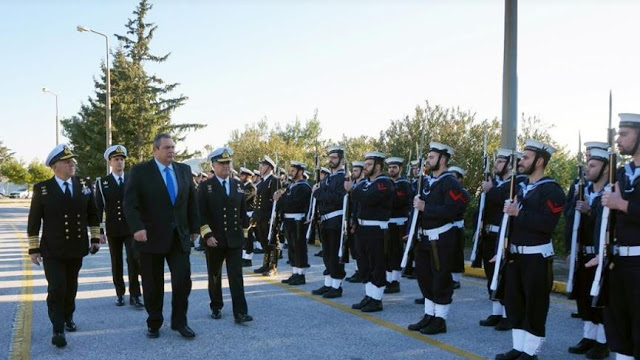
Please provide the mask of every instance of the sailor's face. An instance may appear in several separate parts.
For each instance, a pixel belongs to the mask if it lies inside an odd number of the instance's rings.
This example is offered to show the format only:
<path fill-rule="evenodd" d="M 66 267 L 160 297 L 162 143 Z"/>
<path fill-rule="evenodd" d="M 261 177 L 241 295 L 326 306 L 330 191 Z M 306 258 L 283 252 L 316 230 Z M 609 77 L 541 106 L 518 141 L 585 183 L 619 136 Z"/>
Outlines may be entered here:
<path fill-rule="evenodd" d="M 633 156 L 633 149 L 635 145 L 637 137 L 640 136 L 640 129 L 633 128 L 629 127 L 621 127 L 618 132 L 618 136 L 616 140 L 617 147 L 622 155 L 629 155 Z"/>
<path fill-rule="evenodd" d="M 354 167 L 352 170 L 352 176 L 355 180 L 356 179 L 360 177 L 362 173 L 362 169 L 359 167 Z"/>
<path fill-rule="evenodd" d="M 431 171 L 433 169 L 437 167 L 437 165 L 440 155 L 438 152 L 433 151 L 428 153 L 425 164 L 427 169 L 427 171 Z"/>
<path fill-rule="evenodd" d="M 329 165 L 331 169 L 335 169 L 339 167 L 341 160 L 338 154 L 336 153 L 332 153 L 328 155 Z"/>
<path fill-rule="evenodd" d="M 495 174 L 499 174 L 503 172 L 504 168 L 504 165 L 505 167 L 507 163 L 507 159 L 500 157 L 496 159 L 494 163 L 494 172 Z"/>
<path fill-rule="evenodd" d="M 365 177 L 368 177 L 372 175 L 374 170 L 374 163 L 375 163 L 373 159 L 368 159 L 364 161 L 364 166 L 363 170 Z"/>
<path fill-rule="evenodd" d="M 400 171 L 400 166 L 396 164 L 392 164 L 388 165 L 388 171 L 390 176 L 395 178 L 396 177 L 399 175 Z"/>
<path fill-rule="evenodd" d="M 534 166 L 533 162 L 536 156 L 536 152 L 529 150 L 525 150 L 521 159 L 518 163 L 518 168 L 519 172 L 524 173 L 528 173 L 530 169 Z"/>
<path fill-rule="evenodd" d="M 589 181 L 596 181 L 598 177 L 601 173 L 601 170 L 606 166 L 603 161 L 593 159 L 588 161 L 586 169 L 586 179 Z"/>

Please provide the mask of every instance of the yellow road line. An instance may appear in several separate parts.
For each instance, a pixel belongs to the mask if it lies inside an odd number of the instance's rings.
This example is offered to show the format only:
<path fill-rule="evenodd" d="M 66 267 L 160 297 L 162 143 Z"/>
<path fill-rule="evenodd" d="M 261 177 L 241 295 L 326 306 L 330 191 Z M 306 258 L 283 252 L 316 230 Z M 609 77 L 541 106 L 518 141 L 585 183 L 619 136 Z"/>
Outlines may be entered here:
<path fill-rule="evenodd" d="M 31 338 L 33 313 L 33 290 L 32 288 L 33 276 L 31 263 L 29 257 L 25 255 L 23 262 L 23 285 L 18 306 L 10 349 L 9 360 L 30 359 Z M 26 253 L 28 249 L 28 245 L 26 239 L 21 234 L 14 224 L 10 224 L 18 240 L 21 244 L 24 252 Z"/>

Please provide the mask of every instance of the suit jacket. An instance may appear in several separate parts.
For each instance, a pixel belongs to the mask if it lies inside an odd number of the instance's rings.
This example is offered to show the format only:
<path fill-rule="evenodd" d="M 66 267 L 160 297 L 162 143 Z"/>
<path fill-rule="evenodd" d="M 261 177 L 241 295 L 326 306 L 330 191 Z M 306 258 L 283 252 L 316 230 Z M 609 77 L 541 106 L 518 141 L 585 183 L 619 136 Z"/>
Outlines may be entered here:
<path fill-rule="evenodd" d="M 269 221 L 271 214 L 273 202 L 273 196 L 278 188 L 278 180 L 273 174 L 266 179 L 260 182 L 257 186 L 254 208 L 253 218 L 257 221 Z"/>
<path fill-rule="evenodd" d="M 247 226 L 248 221 L 246 212 L 245 193 L 243 185 L 235 179 L 229 178 L 229 184 L 230 192 L 228 197 L 218 178 L 214 177 L 200 184 L 198 191 L 198 200 L 200 212 L 201 227 L 200 228 L 202 239 L 205 240 L 213 236 L 219 242 L 217 247 L 224 248 L 237 248 L 242 247 L 244 241 L 243 228 Z"/>
<path fill-rule="evenodd" d="M 86 227 L 91 226 L 91 242 L 95 243 L 99 242 L 99 223 L 96 206 L 94 201 L 94 197 L 89 184 L 83 179 L 75 177 L 71 178 L 73 195 L 70 201 L 66 197 L 54 177 L 34 185 L 27 230 L 29 241 L 29 253 L 39 253 L 45 258 L 80 258 L 87 255 L 89 246 L 89 240 Z M 42 226 L 42 236 L 40 242 L 38 239 L 41 226 Z"/>
<path fill-rule="evenodd" d="M 173 206 L 161 173 L 154 159 L 147 161 L 134 166 L 131 170 L 125 185 L 124 202 L 124 215 L 132 233 L 143 229 L 147 231 L 147 242 L 134 242 L 139 251 L 146 253 L 165 254 L 170 252 L 175 235 L 179 238 L 184 252 L 190 252 L 190 234 L 198 233 L 199 220 L 195 189 L 189 165 L 174 162 L 173 166 L 178 184 L 175 204 Z"/>
<path fill-rule="evenodd" d="M 119 185 L 117 180 L 112 173 L 104 178 L 96 180 L 95 197 L 98 213 L 100 223 L 102 223 L 102 215 L 104 210 L 106 218 L 105 221 L 107 235 L 112 236 L 125 236 L 132 235 L 125 218 L 123 206 L 124 192 L 124 188 L 129 179 L 126 173 L 123 186 Z M 101 229 L 101 234 L 105 230 Z"/>

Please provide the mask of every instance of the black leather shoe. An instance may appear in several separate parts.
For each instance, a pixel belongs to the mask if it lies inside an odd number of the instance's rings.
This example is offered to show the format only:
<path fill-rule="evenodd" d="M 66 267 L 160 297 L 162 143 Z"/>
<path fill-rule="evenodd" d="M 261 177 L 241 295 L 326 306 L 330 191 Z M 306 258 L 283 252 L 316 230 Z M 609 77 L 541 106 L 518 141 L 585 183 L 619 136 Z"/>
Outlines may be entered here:
<path fill-rule="evenodd" d="M 512 330 L 513 326 L 511 324 L 508 320 L 508 319 L 503 317 L 500 321 L 494 328 L 495 330 L 500 331 L 505 331 Z"/>
<path fill-rule="evenodd" d="M 361 311 L 366 313 L 373 312 L 378 312 L 383 310 L 383 308 L 382 301 L 371 298 L 370 297 L 370 301 L 360 309 Z"/>
<path fill-rule="evenodd" d="M 172 325 L 172 330 L 178 331 L 182 337 L 189 338 L 194 338 L 196 335 L 194 331 L 189 327 L 186 325 L 178 327 L 173 327 Z"/>
<path fill-rule="evenodd" d="M 588 351 L 587 352 L 585 356 L 589 359 L 603 359 L 609 357 L 610 353 L 610 352 L 609 348 L 607 344 L 603 344 L 596 342 L 596 344 Z"/>
<path fill-rule="evenodd" d="M 136 307 L 134 308 L 140 309 L 144 308 L 144 304 L 141 300 L 139 295 L 137 296 L 130 295 L 130 305 Z"/>
<path fill-rule="evenodd" d="M 117 298 L 115 302 L 115 305 L 118 306 L 124 306 L 124 300 L 123 296 L 117 296 Z"/>
<path fill-rule="evenodd" d="M 538 359 L 537 355 L 529 355 L 523 352 L 516 360 L 536 360 Z"/>
<path fill-rule="evenodd" d="M 314 256 L 319 257 L 323 257 L 323 251 L 321 250 L 315 254 L 314 255 Z"/>
<path fill-rule="evenodd" d="M 243 323 L 252 321 L 253 319 L 250 315 L 244 314 L 237 314 L 234 316 L 236 324 L 237 323 Z"/>
<path fill-rule="evenodd" d="M 65 321 L 64 328 L 65 326 L 65 331 L 70 332 L 75 332 L 77 329 L 75 322 L 72 320 L 67 320 L 69 321 Z"/>
<path fill-rule="evenodd" d="M 581 318 L 580 314 L 578 313 L 571 313 L 571 318 Z"/>
<path fill-rule="evenodd" d="M 205 251 L 205 247 L 201 245 L 200 245 L 196 247 L 195 246 L 194 250 L 199 251 Z"/>
<path fill-rule="evenodd" d="M 290 281 L 288 284 L 293 286 L 302 285 L 306 284 L 306 279 L 304 274 L 298 274 L 296 278 Z"/>
<path fill-rule="evenodd" d="M 418 331 L 425 327 L 426 327 L 433 317 L 433 316 L 426 314 L 425 314 L 421 320 L 416 323 L 408 325 L 408 330 L 414 331 Z"/>
<path fill-rule="evenodd" d="M 254 249 L 253 253 L 256 254 L 263 254 L 264 252 L 264 250 L 262 249 L 256 248 L 258 249 Z"/>
<path fill-rule="evenodd" d="M 219 309 L 213 309 L 211 314 L 211 318 L 216 319 L 220 319 L 221 317 L 221 310 Z"/>
<path fill-rule="evenodd" d="M 65 339 L 65 334 L 61 332 L 54 332 L 52 336 L 51 343 L 57 347 L 62 348 L 60 347 L 65 347 L 67 344 L 66 337 Z"/>
<path fill-rule="evenodd" d="M 357 310 L 361 310 L 365 305 L 369 303 L 369 301 L 373 300 L 371 297 L 367 296 L 365 296 L 359 303 L 353 304 L 351 308 Z"/>
<path fill-rule="evenodd" d="M 486 319 L 478 321 L 480 326 L 490 327 L 494 327 L 502 320 L 502 316 L 500 315 L 491 315 L 486 318 Z"/>
<path fill-rule="evenodd" d="M 257 274 L 261 274 L 262 273 L 268 269 L 268 266 L 266 265 L 264 265 L 260 267 L 254 270 L 253 269 L 253 273 Z"/>
<path fill-rule="evenodd" d="M 335 298 L 342 297 L 343 290 L 342 287 L 337 288 L 337 289 L 332 287 L 331 289 L 322 295 L 324 299 L 325 298 Z"/>
<path fill-rule="evenodd" d="M 500 354 L 496 355 L 495 360 L 515 360 L 519 358 L 524 353 L 520 351 L 513 349 L 511 349 L 511 350 L 505 353 Z"/>
<path fill-rule="evenodd" d="M 252 260 L 244 259 L 242 261 L 242 267 L 252 267 Z"/>
<path fill-rule="evenodd" d="M 447 331 L 446 326 L 446 322 L 443 318 L 439 317 L 433 317 L 426 327 L 420 329 L 420 333 L 429 335 L 433 335 L 441 333 L 446 333 Z"/>
<path fill-rule="evenodd" d="M 277 269 L 274 267 L 270 267 L 272 268 L 269 268 L 263 272 L 262 273 L 261 275 L 263 276 L 267 276 L 269 277 L 277 275 Z"/>
<path fill-rule="evenodd" d="M 596 341 L 592 339 L 582 338 L 577 344 L 568 348 L 568 352 L 570 353 L 577 354 L 585 354 L 597 343 Z"/>
<path fill-rule="evenodd" d="M 158 338 L 160 334 L 159 333 L 159 329 L 155 329 L 149 328 L 148 329 L 146 334 L 148 338 Z"/>
<path fill-rule="evenodd" d="M 288 284 L 293 280 L 296 278 L 297 278 L 298 274 L 294 274 L 289 277 L 289 278 L 281 280 L 281 283 Z"/>
<path fill-rule="evenodd" d="M 315 295 L 323 295 L 331 289 L 331 287 L 325 286 L 323 285 L 322 287 L 312 291 L 312 294 Z"/>
<path fill-rule="evenodd" d="M 415 304 L 424 305 L 425 301 L 425 298 L 417 298 L 419 299 L 415 299 L 414 302 Z"/>
<path fill-rule="evenodd" d="M 361 275 L 360 274 L 358 270 L 356 270 L 352 276 L 345 279 L 345 281 L 352 283 L 361 283 L 362 281 Z"/>
<path fill-rule="evenodd" d="M 454 291 L 455 289 L 459 289 L 461 286 L 459 281 L 453 281 L 453 287 Z"/>
<path fill-rule="evenodd" d="M 400 285 L 398 281 L 392 281 L 392 282 L 388 284 L 385 288 L 384 293 L 386 294 L 395 293 L 399 293 L 400 291 Z"/>

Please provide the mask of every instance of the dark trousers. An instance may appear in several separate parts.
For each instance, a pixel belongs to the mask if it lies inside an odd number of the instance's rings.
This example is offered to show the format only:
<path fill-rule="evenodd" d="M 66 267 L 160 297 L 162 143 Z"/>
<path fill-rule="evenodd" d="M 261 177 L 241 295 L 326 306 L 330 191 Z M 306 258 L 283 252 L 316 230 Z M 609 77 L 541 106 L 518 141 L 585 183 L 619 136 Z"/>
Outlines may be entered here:
<path fill-rule="evenodd" d="M 124 244 L 126 254 L 126 258 L 129 282 L 129 293 L 133 296 L 141 296 L 140 285 L 138 278 L 140 272 L 139 255 L 132 247 L 134 241 L 132 236 L 128 235 L 129 236 L 109 236 L 108 239 L 111 262 L 113 282 L 115 287 L 117 296 L 123 296 L 125 293 L 125 286 L 123 278 L 123 254 L 122 249 Z"/>
<path fill-rule="evenodd" d="M 632 356 L 636 359 L 640 359 L 640 256 L 626 257 L 617 256 L 614 261 L 615 265 L 609 272 L 609 304 L 604 311 L 604 324 L 607 340 L 611 350 L 624 355 Z"/>
<path fill-rule="evenodd" d="M 548 313 L 550 300 L 550 293 L 553 283 L 552 258 L 545 258 L 540 254 L 523 255 L 519 254 L 513 254 L 510 261 L 507 265 L 505 273 L 505 291 L 504 304 L 508 319 L 515 329 L 520 329 L 538 337 L 545 337 L 546 329 L 546 321 Z"/>
<path fill-rule="evenodd" d="M 596 308 L 591 306 L 592 302 L 592 298 L 590 294 L 591 287 L 595 276 L 596 267 L 586 268 L 584 265 L 596 255 L 587 255 L 585 256 L 579 256 L 579 259 L 577 263 L 574 278 L 574 283 L 573 294 L 576 300 L 579 314 L 584 321 L 589 321 L 597 324 L 601 324 L 603 320 L 602 308 Z"/>
<path fill-rule="evenodd" d="M 482 257 L 483 266 L 487 281 L 487 289 L 489 297 L 491 297 L 491 293 L 490 286 L 494 273 L 495 269 L 495 262 L 489 262 L 496 254 L 496 247 L 498 234 L 495 233 L 483 232 L 481 246 L 480 253 Z"/>
<path fill-rule="evenodd" d="M 307 243 L 305 237 L 306 227 L 303 220 L 295 221 L 291 219 L 287 219 L 285 222 L 285 231 L 288 242 L 289 260 L 292 267 L 305 268 L 309 268 L 308 259 Z"/>
<path fill-rule="evenodd" d="M 359 257 L 358 262 L 359 271 L 361 275 L 363 283 L 370 282 L 377 287 L 381 287 L 386 286 L 386 267 L 384 251 L 384 231 L 376 226 L 360 226 L 357 228 L 358 248 Z"/>
<path fill-rule="evenodd" d="M 143 292 L 145 308 L 148 314 L 147 322 L 148 328 L 157 329 L 161 327 L 163 322 L 164 278 L 164 263 L 166 259 L 171 274 L 172 296 L 172 302 L 171 322 L 172 326 L 177 327 L 187 325 L 187 318 L 188 298 L 192 287 L 190 265 L 189 252 L 184 252 L 178 238 L 174 234 L 174 241 L 170 252 L 166 254 L 155 254 L 142 252 L 140 256 L 142 280 Z"/>
<path fill-rule="evenodd" d="M 416 244 L 415 251 L 415 272 L 422 295 L 435 303 L 441 305 L 446 305 L 452 303 L 453 287 L 453 281 L 451 275 L 451 270 L 454 256 L 456 236 L 455 233 L 458 229 L 454 228 L 444 233 L 439 235 L 439 239 L 434 242 L 437 247 L 439 262 L 439 271 L 435 267 L 431 241 L 423 236 L 419 237 L 420 241 Z"/>
<path fill-rule="evenodd" d="M 465 240 L 464 233 L 464 228 L 456 228 L 456 239 L 455 243 L 452 269 L 451 271 L 455 273 L 464 273 L 464 244 Z"/>
<path fill-rule="evenodd" d="M 247 254 L 252 254 L 254 251 L 254 245 L 253 243 L 255 239 L 256 241 L 255 232 L 255 227 L 251 227 L 249 230 L 244 242 L 244 250 L 245 250 Z"/>
<path fill-rule="evenodd" d="M 388 235 L 388 239 L 386 253 L 386 271 L 391 271 L 396 270 L 398 271 L 402 270 L 401 266 L 401 262 L 403 255 L 403 245 L 402 238 L 404 234 L 404 225 L 400 226 L 396 224 L 389 224 Z"/>
<path fill-rule="evenodd" d="M 348 242 L 348 244 L 350 252 L 352 258 L 356 260 L 358 259 L 358 255 L 357 250 L 355 233 L 352 233 L 350 229 L 347 236 L 349 244 Z"/>
<path fill-rule="evenodd" d="M 322 227 L 321 230 L 322 248 L 323 260 L 325 267 L 324 275 L 328 275 L 333 279 L 344 279 L 346 275 L 344 265 L 340 263 L 338 255 L 340 246 L 340 230 L 334 229 L 330 229 Z"/>
<path fill-rule="evenodd" d="M 82 264 L 82 258 L 59 259 L 49 258 L 44 258 L 43 264 L 45 275 L 48 284 L 47 291 L 47 305 L 49 318 L 52 324 L 54 332 L 64 332 L 64 322 L 67 320 L 72 320 L 75 307 L 75 301 L 78 285 L 78 274 Z"/>
<path fill-rule="evenodd" d="M 205 251 L 208 276 L 208 289 L 210 300 L 210 309 L 223 309 L 222 286 L 222 264 L 226 261 L 227 276 L 232 299 L 233 315 L 242 314 L 247 314 L 247 303 L 245 298 L 243 281 L 242 266 L 242 248 L 217 248 L 207 246 Z"/>

